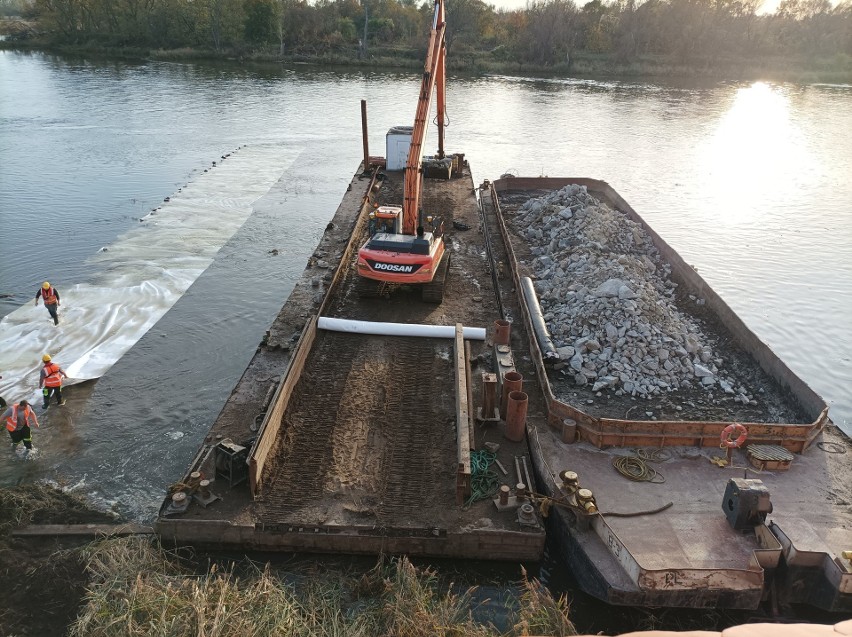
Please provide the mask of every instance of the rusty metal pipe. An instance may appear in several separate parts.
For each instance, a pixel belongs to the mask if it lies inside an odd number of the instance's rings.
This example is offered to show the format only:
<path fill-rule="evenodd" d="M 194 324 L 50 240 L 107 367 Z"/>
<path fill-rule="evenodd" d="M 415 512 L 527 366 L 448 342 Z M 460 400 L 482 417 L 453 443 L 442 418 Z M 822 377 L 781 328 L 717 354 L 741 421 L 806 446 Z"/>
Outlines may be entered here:
<path fill-rule="evenodd" d="M 370 168 L 369 157 L 368 127 L 367 126 L 367 101 L 362 99 L 361 102 L 362 137 L 363 141 L 363 150 L 364 154 L 363 165 L 363 172 L 367 172 Z"/>
<path fill-rule="evenodd" d="M 497 345 L 510 345 L 510 338 L 511 322 L 503 319 L 499 319 L 495 321 L 494 344 Z"/>
<path fill-rule="evenodd" d="M 511 371 L 505 373 L 503 377 L 502 392 L 500 410 L 500 416 L 503 420 L 507 420 L 508 408 L 508 400 L 509 394 L 513 391 L 518 391 L 522 390 L 523 382 L 523 377 L 518 371 Z"/>
<path fill-rule="evenodd" d="M 528 396 L 525 392 L 519 391 L 512 391 L 509 395 L 505 434 L 506 438 L 515 442 L 519 442 L 523 440 L 525 432 L 526 419 L 528 404 Z"/>

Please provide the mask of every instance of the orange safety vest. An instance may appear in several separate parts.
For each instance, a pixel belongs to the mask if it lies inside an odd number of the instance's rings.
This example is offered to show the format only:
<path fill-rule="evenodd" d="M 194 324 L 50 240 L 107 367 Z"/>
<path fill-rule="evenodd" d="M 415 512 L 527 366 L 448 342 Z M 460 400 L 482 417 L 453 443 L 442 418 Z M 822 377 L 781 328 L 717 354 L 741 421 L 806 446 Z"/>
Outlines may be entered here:
<path fill-rule="evenodd" d="M 44 370 L 45 374 L 44 383 L 45 387 L 61 387 L 61 380 L 64 373 L 58 365 L 52 362 L 44 365 Z"/>
<path fill-rule="evenodd" d="M 56 304 L 57 300 L 56 293 L 52 286 L 46 290 L 42 289 L 42 298 L 45 305 L 49 305 Z"/>
<path fill-rule="evenodd" d="M 6 427 L 8 431 L 13 432 L 18 429 L 18 412 L 19 404 L 15 404 L 12 409 L 13 412 L 11 417 L 6 417 Z M 25 412 L 25 424 L 30 425 L 30 418 L 32 415 L 33 421 L 35 418 L 35 414 L 28 406 Z"/>

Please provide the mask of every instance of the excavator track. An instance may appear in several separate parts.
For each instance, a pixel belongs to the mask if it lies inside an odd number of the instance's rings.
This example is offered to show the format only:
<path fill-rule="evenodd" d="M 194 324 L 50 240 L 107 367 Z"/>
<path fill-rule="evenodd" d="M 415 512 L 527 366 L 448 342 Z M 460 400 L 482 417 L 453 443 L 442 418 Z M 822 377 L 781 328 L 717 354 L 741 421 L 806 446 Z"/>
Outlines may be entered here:
<path fill-rule="evenodd" d="M 421 292 L 422 302 L 440 304 L 443 300 L 444 291 L 449 269 L 451 255 L 445 252 L 444 257 L 433 280 L 429 283 L 422 285 Z"/>

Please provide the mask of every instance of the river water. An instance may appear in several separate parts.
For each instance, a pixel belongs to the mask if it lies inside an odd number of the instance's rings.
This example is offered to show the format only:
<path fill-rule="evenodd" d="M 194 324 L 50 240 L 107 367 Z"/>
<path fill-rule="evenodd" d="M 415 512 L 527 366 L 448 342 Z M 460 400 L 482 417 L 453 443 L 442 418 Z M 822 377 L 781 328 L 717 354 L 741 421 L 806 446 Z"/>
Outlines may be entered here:
<path fill-rule="evenodd" d="M 312 67 L 249 69 L 234 66 L 70 60 L 36 53 L 0 52 L 0 317 L 0 392 L 10 401 L 32 396 L 41 353 L 47 350 L 77 378 L 104 377 L 68 388 L 68 406 L 49 410 L 35 436 L 37 462 L 0 458 L 0 485 L 49 478 L 137 519 L 151 520 L 168 485 L 179 479 L 312 252 L 361 158 L 360 99 L 368 100 L 371 154 L 384 154 L 384 134 L 391 126 L 411 124 L 419 87 L 418 75 L 325 70 Z M 467 153 L 477 183 L 503 174 L 595 177 L 609 181 L 689 263 L 693 264 L 754 331 L 830 404 L 833 421 L 852 432 L 852 296 L 852 86 L 720 82 L 711 84 L 450 77 L 448 92 L 447 150 Z M 42 280 L 50 280 L 63 296 L 63 321 L 57 329 L 31 300 Z"/>

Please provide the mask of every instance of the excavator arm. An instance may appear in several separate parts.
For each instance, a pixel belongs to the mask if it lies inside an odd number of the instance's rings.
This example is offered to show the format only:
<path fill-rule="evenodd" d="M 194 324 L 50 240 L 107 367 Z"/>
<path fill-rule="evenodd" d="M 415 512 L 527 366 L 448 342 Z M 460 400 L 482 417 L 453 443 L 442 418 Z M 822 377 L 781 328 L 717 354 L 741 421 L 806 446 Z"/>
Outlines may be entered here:
<path fill-rule="evenodd" d="M 402 219 L 402 234 L 415 235 L 417 227 L 422 183 L 421 167 L 422 159 L 422 149 L 426 134 L 433 89 L 437 90 L 438 158 L 444 158 L 445 88 L 445 60 L 446 56 L 445 37 L 446 26 L 443 0 L 435 0 L 434 13 L 429 42 L 408 157 L 404 172 L 404 195 Z"/>

